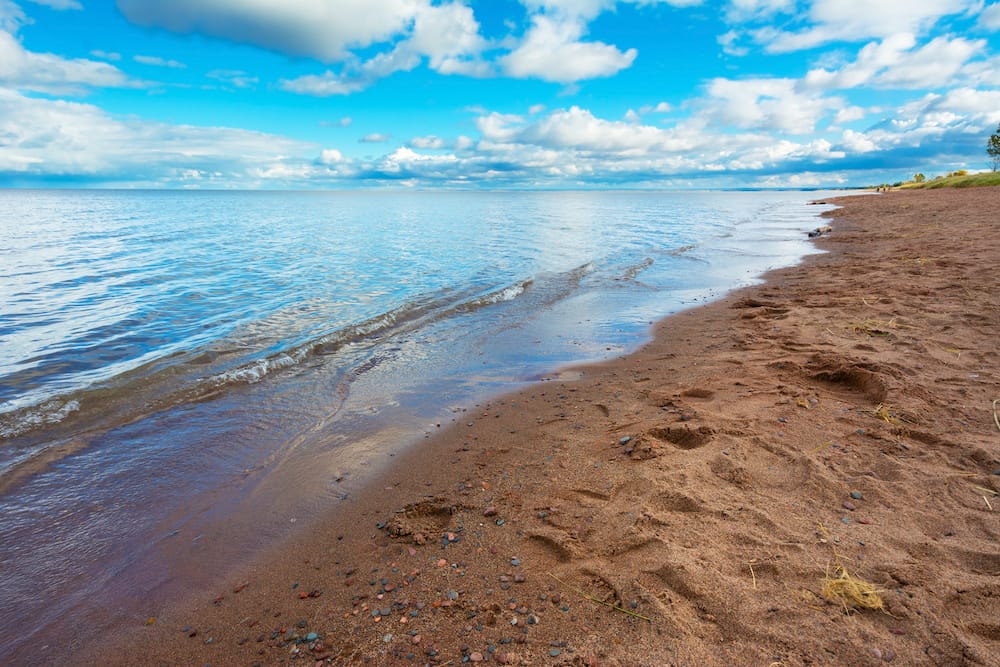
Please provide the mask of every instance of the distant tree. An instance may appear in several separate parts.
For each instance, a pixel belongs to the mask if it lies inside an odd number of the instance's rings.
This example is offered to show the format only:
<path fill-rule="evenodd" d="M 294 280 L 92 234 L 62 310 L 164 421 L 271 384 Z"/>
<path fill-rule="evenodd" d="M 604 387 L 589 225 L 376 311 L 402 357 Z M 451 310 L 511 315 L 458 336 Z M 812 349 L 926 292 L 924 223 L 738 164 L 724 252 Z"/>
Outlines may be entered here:
<path fill-rule="evenodd" d="M 990 137 L 987 143 L 986 151 L 990 158 L 993 172 L 997 172 L 1000 167 L 1000 124 L 998 124 L 997 130 Z"/>
<path fill-rule="evenodd" d="M 916 173 L 913 178 L 914 183 L 923 183 L 925 180 L 925 175 L 922 173 Z"/>

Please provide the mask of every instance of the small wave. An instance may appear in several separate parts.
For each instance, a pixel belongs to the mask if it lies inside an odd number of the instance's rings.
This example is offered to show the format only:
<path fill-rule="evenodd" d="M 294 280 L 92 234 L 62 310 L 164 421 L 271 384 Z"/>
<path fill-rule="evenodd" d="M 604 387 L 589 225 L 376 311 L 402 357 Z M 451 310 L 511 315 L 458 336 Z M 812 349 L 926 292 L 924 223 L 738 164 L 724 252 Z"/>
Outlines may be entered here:
<path fill-rule="evenodd" d="M 470 312 L 478 309 L 484 307 L 512 301 L 524 294 L 534 281 L 531 278 L 506 287 L 469 300 L 459 304 L 452 310 L 456 312 Z"/>
<path fill-rule="evenodd" d="M 213 379 L 216 386 L 234 383 L 240 383 L 253 384 L 258 382 L 271 372 L 294 365 L 297 361 L 288 355 L 279 355 L 273 358 L 260 359 L 238 368 L 218 374 Z"/>
<path fill-rule="evenodd" d="M 62 401 L 54 400 L 37 406 L 14 411 L 0 416 L 0 438 L 14 438 L 38 427 L 57 424 L 73 413 L 79 411 L 81 405 L 75 400 Z"/>
<path fill-rule="evenodd" d="M 693 243 L 688 245 L 685 245 L 667 252 L 668 256 L 679 256 L 684 254 L 692 250 L 696 247 Z"/>
<path fill-rule="evenodd" d="M 639 274 L 653 265 L 654 261 L 652 258 L 646 258 L 637 264 L 627 267 L 619 280 L 628 281 L 634 281 Z"/>
<path fill-rule="evenodd" d="M 325 356 L 335 354 L 350 344 L 376 341 L 391 335 L 417 328 L 429 322 L 445 318 L 458 313 L 466 313 L 517 299 L 533 284 L 533 279 L 526 279 L 500 289 L 470 298 L 465 295 L 453 292 L 411 301 L 397 308 L 335 331 L 327 333 L 273 355 L 252 361 L 232 369 L 214 375 L 204 380 L 211 388 L 219 388 L 231 384 L 253 384 L 259 382 L 270 373 L 296 365 L 313 356 Z"/>

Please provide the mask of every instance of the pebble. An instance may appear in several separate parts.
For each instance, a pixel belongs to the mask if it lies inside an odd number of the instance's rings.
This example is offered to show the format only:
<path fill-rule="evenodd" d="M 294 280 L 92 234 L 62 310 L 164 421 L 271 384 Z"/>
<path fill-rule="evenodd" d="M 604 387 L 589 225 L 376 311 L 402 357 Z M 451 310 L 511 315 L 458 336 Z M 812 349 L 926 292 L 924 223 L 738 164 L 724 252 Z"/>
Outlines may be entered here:
<path fill-rule="evenodd" d="M 856 510 L 857 508 L 855 504 L 848 501 L 846 501 L 842 503 L 842 505 L 845 509 L 852 511 Z"/>
<path fill-rule="evenodd" d="M 481 662 L 485 659 L 481 652 L 474 652 L 470 654 L 469 658 L 471 662 Z"/>
<path fill-rule="evenodd" d="M 883 652 L 883 656 L 882 658 L 884 662 L 888 663 L 893 661 L 896 656 L 896 652 L 892 649 L 887 649 Z"/>
<path fill-rule="evenodd" d="M 490 506 L 485 508 L 483 512 L 483 516 L 488 517 L 497 515 L 497 510 L 495 506 Z"/>
<path fill-rule="evenodd" d="M 314 632 L 311 632 L 306 635 L 306 641 L 309 642 L 316 641 L 319 637 L 318 633 Z"/>
<path fill-rule="evenodd" d="M 513 558 L 512 560 L 511 558 L 511 565 L 515 567 L 519 566 L 521 561 L 517 558 Z"/>
<path fill-rule="evenodd" d="M 448 592 L 447 590 L 447 597 L 451 600 L 456 600 L 459 598 L 459 594 L 457 591 L 453 590 L 449 590 Z"/>
<path fill-rule="evenodd" d="M 850 523 L 850 518 L 848 517 L 842 517 L 841 520 L 841 522 L 846 524 Z"/>
<path fill-rule="evenodd" d="M 619 444 L 623 445 L 627 444 L 631 441 L 631 437 L 629 436 L 624 436 L 619 440 Z"/>
<path fill-rule="evenodd" d="M 553 657 L 557 657 L 561 654 L 561 650 L 557 648 L 553 648 L 548 651 L 549 656 Z"/>
<path fill-rule="evenodd" d="M 852 499 L 859 500 L 863 499 L 863 494 L 859 491 L 852 491 L 851 490 L 850 495 Z"/>

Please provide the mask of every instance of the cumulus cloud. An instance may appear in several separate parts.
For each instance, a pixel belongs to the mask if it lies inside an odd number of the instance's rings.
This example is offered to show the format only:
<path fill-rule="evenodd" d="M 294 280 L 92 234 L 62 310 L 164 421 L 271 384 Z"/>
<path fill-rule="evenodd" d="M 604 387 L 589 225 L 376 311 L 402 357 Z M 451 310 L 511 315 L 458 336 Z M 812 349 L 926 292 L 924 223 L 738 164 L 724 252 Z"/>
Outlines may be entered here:
<path fill-rule="evenodd" d="M 444 140 L 436 136 L 431 135 L 429 136 L 412 138 L 409 143 L 412 148 L 427 150 L 435 150 L 444 148 L 445 144 Z"/>
<path fill-rule="evenodd" d="M 81 94 L 88 88 L 101 87 L 140 87 L 141 83 L 132 80 L 119 69 L 107 63 L 84 59 L 68 59 L 52 54 L 27 51 L 12 34 L 0 30 L 0 84 L 11 88 L 53 94 Z"/>
<path fill-rule="evenodd" d="M 516 49 L 498 60 L 505 74 L 518 78 L 535 78 L 558 83 L 570 83 L 586 79 L 611 76 L 624 69 L 630 67 L 638 52 L 632 48 L 622 53 L 617 47 L 597 41 L 593 42 L 580 41 L 584 34 L 586 25 L 584 21 L 578 18 L 555 20 L 543 15 L 533 17 L 532 26 Z"/>
<path fill-rule="evenodd" d="M 952 81 L 968 60 L 982 51 L 986 45 L 985 40 L 969 40 L 962 38 L 937 37 L 920 48 L 914 48 L 917 42 L 915 36 L 909 33 L 901 33 L 867 45 L 860 50 L 855 61 L 835 71 L 820 69 L 811 70 L 805 77 L 805 86 L 820 89 L 845 89 L 868 85 L 884 88 L 913 89 L 942 86 Z"/>
<path fill-rule="evenodd" d="M 199 33 L 237 42 L 255 45 L 289 54 L 312 57 L 325 62 L 343 60 L 351 48 L 362 48 L 385 41 L 403 32 L 419 7 L 427 5 L 427 0 L 300 0 L 292 4 L 281 0 L 173 0 L 169 3 L 158 0 L 117 0 L 118 7 L 129 21 L 145 27 L 157 27 L 182 34 Z"/>
<path fill-rule="evenodd" d="M 754 32 L 758 42 L 763 43 L 768 51 L 780 53 L 808 49 L 836 41 L 856 41 L 873 38 L 882 38 L 901 33 L 922 34 L 944 17 L 967 13 L 978 6 L 980 0 L 880 0 L 876 3 L 869 0 L 813 0 L 805 17 L 809 27 L 796 31 L 765 28 Z"/>
<path fill-rule="evenodd" d="M 989 31 L 1000 31 L 1000 2 L 994 2 L 985 8 L 981 14 L 978 21 L 978 26 Z"/>
<path fill-rule="evenodd" d="M 239 129 L 167 124 L 115 118 L 92 104 L 33 98 L 8 90 L 0 90 L 0 136 L 4 137 L 4 150 L 0 152 L 0 172 L 6 179 L 56 175 L 113 181 L 117 179 L 140 184 L 172 184 L 186 172 L 189 180 L 196 174 L 223 174 L 233 182 L 246 181 L 252 170 L 261 164 L 306 162 L 305 157 L 317 149 L 312 145 L 278 136 Z"/>
<path fill-rule="evenodd" d="M 793 134 L 807 134 L 813 132 L 821 118 L 831 111 L 845 107 L 843 100 L 801 90 L 796 80 L 787 78 L 764 78 L 740 80 L 716 78 L 707 86 L 708 98 L 703 101 L 704 113 L 716 122 L 741 128 L 767 130 Z"/>

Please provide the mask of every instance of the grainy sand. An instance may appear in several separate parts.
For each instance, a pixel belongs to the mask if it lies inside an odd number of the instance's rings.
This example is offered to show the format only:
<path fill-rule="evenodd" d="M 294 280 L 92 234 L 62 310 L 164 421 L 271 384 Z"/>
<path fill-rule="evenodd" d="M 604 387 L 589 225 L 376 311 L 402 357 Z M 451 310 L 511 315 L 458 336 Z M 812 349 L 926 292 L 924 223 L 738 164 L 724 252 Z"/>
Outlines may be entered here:
<path fill-rule="evenodd" d="M 1000 431 L 992 402 L 1000 397 L 1000 188 L 906 192 L 842 198 L 831 218 L 833 232 L 817 241 L 829 253 L 767 276 L 767 283 L 662 321 L 653 342 L 627 358 L 579 369 L 459 415 L 440 435 L 413 448 L 386 475 L 289 544 L 281 544 L 245 572 L 220 571 L 217 586 L 101 641 L 99 653 L 81 652 L 66 664 L 145 665 L 413 665 L 476 662 L 523 665 L 953 665 L 1000 665 Z M 855 610 L 823 596 L 824 578 L 839 566 L 878 589 L 885 610 Z"/>

